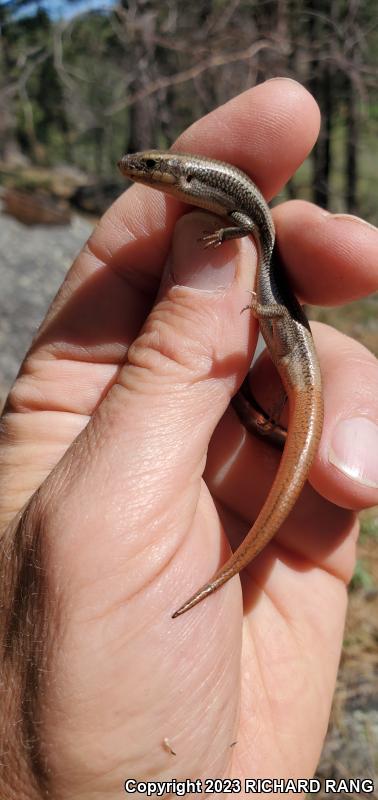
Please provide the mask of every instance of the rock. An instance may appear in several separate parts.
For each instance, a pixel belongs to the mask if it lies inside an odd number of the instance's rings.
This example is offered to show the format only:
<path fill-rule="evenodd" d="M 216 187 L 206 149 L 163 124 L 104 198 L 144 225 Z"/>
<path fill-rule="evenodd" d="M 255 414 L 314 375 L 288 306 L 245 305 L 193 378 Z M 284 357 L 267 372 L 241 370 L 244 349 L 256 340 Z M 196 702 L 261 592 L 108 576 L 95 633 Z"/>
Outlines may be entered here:
<path fill-rule="evenodd" d="M 124 187 L 118 181 L 105 181 L 78 187 L 71 197 L 71 204 L 89 214 L 100 216 L 108 209 L 111 204 L 121 193 Z"/>
<path fill-rule="evenodd" d="M 70 209 L 68 203 L 64 200 L 41 190 L 30 192 L 9 188 L 3 193 L 3 208 L 4 212 L 12 216 L 25 225 L 66 225 L 70 223 L 71 215 Z"/>

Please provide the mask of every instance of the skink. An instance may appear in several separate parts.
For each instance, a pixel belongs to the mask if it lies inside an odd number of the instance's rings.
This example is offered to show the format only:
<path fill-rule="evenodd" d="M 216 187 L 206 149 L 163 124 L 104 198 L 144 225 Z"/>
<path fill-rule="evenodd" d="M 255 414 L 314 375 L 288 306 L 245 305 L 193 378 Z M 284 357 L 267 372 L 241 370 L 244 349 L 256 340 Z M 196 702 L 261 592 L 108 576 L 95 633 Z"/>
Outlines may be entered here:
<path fill-rule="evenodd" d="M 239 547 L 213 577 L 173 614 L 175 618 L 190 609 L 242 570 L 264 547 L 280 528 L 294 505 L 304 485 L 320 439 L 323 419 L 323 404 L 320 369 L 307 318 L 284 278 L 283 269 L 277 270 L 278 259 L 275 249 L 275 232 L 269 208 L 258 188 L 246 174 L 229 164 L 199 156 L 157 151 L 148 151 L 123 156 L 119 163 L 120 170 L 125 177 L 170 194 L 182 201 L 208 210 L 226 218 L 226 226 L 202 237 L 205 246 L 217 246 L 226 240 L 253 235 L 258 251 L 258 262 L 255 291 L 250 307 L 259 324 L 270 355 L 279 373 L 289 401 L 289 417 L 288 430 L 281 460 L 275 479 L 264 504 L 254 524 Z"/>

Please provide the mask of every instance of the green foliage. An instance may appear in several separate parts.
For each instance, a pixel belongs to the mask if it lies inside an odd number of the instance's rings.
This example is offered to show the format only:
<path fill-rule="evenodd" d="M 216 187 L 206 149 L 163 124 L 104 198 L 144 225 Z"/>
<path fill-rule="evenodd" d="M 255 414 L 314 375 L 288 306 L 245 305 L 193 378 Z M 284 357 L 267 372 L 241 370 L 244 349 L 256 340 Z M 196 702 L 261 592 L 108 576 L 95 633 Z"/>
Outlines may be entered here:
<path fill-rule="evenodd" d="M 367 516 L 361 520 L 361 532 L 360 534 L 362 542 L 367 539 L 371 539 L 378 540 L 378 513 L 374 516 Z"/>
<path fill-rule="evenodd" d="M 373 584 L 373 580 L 371 575 L 368 569 L 360 559 L 357 559 L 356 565 L 353 577 L 351 581 L 350 586 L 351 590 L 363 589 L 366 590 L 372 588 Z"/>

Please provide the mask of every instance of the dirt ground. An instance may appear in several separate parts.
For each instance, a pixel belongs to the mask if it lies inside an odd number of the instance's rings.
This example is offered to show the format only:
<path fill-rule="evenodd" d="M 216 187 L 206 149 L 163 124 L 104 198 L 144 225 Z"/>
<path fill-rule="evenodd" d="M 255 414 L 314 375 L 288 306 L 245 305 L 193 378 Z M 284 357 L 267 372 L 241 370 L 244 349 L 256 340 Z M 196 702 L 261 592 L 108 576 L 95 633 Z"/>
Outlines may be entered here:
<path fill-rule="evenodd" d="M 375 779 L 377 794 L 378 758 L 378 547 L 378 509 L 375 509 L 376 534 L 362 535 L 358 549 L 358 561 L 355 577 L 350 588 L 348 613 L 344 639 L 344 643 L 329 729 L 321 760 L 317 772 L 318 778 L 346 778 L 364 777 Z M 329 795 L 321 794 L 316 796 L 322 798 Z M 346 797 L 356 795 L 342 795 Z"/>
<path fill-rule="evenodd" d="M 375 792 L 374 797 L 378 797 L 378 507 L 361 513 L 361 534 L 358 546 L 358 558 L 354 577 L 349 590 L 349 606 L 342 655 L 328 734 L 317 773 L 319 778 L 340 778 L 367 777 L 375 780 Z M 334 309 L 310 309 L 310 317 L 330 324 L 359 341 L 378 356 L 378 293 L 358 302 Z M 329 795 L 319 794 L 320 800 Z M 343 793 L 343 797 L 354 796 Z"/>

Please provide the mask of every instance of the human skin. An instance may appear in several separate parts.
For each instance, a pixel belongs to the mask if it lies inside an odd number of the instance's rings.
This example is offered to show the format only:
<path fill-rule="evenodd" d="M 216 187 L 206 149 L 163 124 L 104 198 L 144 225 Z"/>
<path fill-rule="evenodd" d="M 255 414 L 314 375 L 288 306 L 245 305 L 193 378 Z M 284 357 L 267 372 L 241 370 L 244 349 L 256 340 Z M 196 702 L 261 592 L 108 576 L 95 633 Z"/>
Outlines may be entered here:
<path fill-rule="evenodd" d="M 249 528 L 275 475 L 279 454 L 265 442 L 246 436 L 229 403 L 248 369 L 256 342 L 257 324 L 249 312 L 239 314 L 253 285 L 257 251 L 251 238 L 226 243 L 216 251 L 203 250 L 197 239 L 213 220 L 198 210 L 181 218 L 183 207 L 173 199 L 140 185 L 127 190 L 106 213 L 74 263 L 29 352 L 9 396 L 1 431 L 2 522 L 1 593 L 2 612 L 1 796 L 10 800 L 120 798 L 125 778 L 149 780 L 310 776 L 315 770 L 326 731 L 342 641 L 347 583 L 353 572 L 358 525 L 353 511 L 378 502 L 378 374 L 375 359 L 364 347 L 324 325 L 312 326 L 324 381 L 325 421 L 321 444 L 303 495 L 285 526 L 242 576 L 243 594 L 238 576 L 182 618 L 172 620 L 171 613 L 212 575 L 228 554 L 227 533 L 234 546 Z M 293 174 L 315 143 L 319 126 L 319 108 L 304 88 L 292 81 L 277 78 L 244 93 L 196 123 L 180 137 L 176 147 L 229 161 L 249 173 L 269 200 Z M 293 200 L 274 209 L 277 236 L 291 285 L 303 302 L 341 304 L 376 290 L 378 230 L 356 219 L 326 213 L 308 203 Z M 253 387 L 269 408 L 275 380 L 264 360 L 256 368 Z"/>

